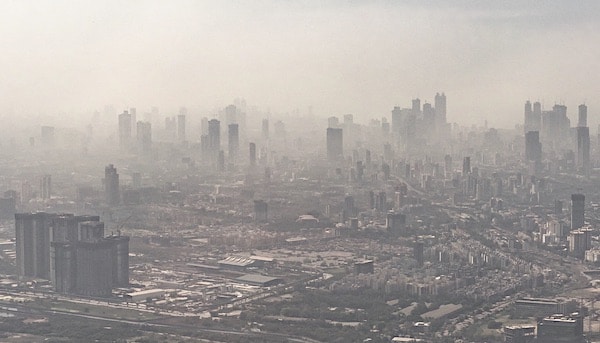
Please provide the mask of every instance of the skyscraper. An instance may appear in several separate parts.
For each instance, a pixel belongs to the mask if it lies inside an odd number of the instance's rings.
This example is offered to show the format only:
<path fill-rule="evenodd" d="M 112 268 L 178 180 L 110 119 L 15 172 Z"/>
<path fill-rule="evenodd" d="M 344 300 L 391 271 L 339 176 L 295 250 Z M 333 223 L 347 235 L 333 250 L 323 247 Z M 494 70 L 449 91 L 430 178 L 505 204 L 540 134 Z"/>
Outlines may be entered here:
<path fill-rule="evenodd" d="M 525 135 L 525 150 L 526 160 L 529 161 L 541 162 L 542 156 L 542 149 L 539 137 L 539 131 L 528 131 Z"/>
<path fill-rule="evenodd" d="M 105 175 L 104 186 L 105 190 L 106 202 L 109 206 L 115 206 L 119 205 L 120 201 L 119 175 L 116 168 L 111 164 L 105 167 Z"/>
<path fill-rule="evenodd" d="M 330 161 L 343 160 L 343 129 L 339 128 L 327 128 L 327 159 Z"/>
<path fill-rule="evenodd" d="M 444 93 L 438 94 L 440 93 L 436 93 L 434 104 L 436 117 L 438 123 L 445 125 L 447 123 L 446 112 L 446 97 Z"/>
<path fill-rule="evenodd" d="M 450 155 L 446 155 L 444 158 L 444 173 L 446 178 L 450 178 L 452 175 L 453 168 L 452 163 L 452 156 Z"/>
<path fill-rule="evenodd" d="M 132 123 L 132 119 L 131 115 L 128 111 L 124 111 L 123 113 L 119 115 L 119 143 L 121 148 L 128 148 L 131 140 Z"/>
<path fill-rule="evenodd" d="M 588 175 L 590 171 L 590 146 L 589 127 L 577 127 L 577 167 L 581 170 L 584 175 Z"/>
<path fill-rule="evenodd" d="M 419 98 L 417 98 L 412 100 L 412 113 L 417 116 L 420 115 L 421 111 L 421 102 Z"/>
<path fill-rule="evenodd" d="M 575 230 L 580 228 L 584 226 L 585 219 L 585 196 L 582 194 L 571 194 L 571 230 Z"/>
<path fill-rule="evenodd" d="M 15 214 L 16 257 L 17 273 L 20 277 L 36 277 L 50 279 L 50 245 L 51 239 L 50 234 L 51 216 L 46 213 L 39 212 L 30 214 Z"/>
<path fill-rule="evenodd" d="M 208 122 L 208 141 L 209 149 L 210 153 L 214 156 L 218 156 L 219 151 L 221 150 L 220 133 L 220 121 L 216 119 L 213 119 Z"/>
<path fill-rule="evenodd" d="M 239 132 L 238 128 L 239 128 L 238 124 L 229 124 L 228 129 L 228 147 L 229 161 L 233 163 L 237 160 L 237 157 L 239 149 Z"/>
<path fill-rule="evenodd" d="M 581 104 L 578 108 L 578 127 L 587 127 L 587 107 L 585 104 Z"/>
<path fill-rule="evenodd" d="M 465 176 L 472 172 L 471 171 L 470 156 L 469 158 L 468 156 L 463 158 L 463 165 L 462 172 L 463 176 Z"/>

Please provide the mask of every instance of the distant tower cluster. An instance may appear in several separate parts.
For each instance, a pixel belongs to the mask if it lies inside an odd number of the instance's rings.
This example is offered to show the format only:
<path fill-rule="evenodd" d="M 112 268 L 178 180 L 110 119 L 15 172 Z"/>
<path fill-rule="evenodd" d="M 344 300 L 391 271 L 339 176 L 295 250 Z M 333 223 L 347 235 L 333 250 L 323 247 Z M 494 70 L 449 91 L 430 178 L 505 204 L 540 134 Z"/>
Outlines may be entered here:
<path fill-rule="evenodd" d="M 129 237 L 120 235 L 104 237 L 104 223 L 100 222 L 98 216 L 75 216 L 71 214 L 52 214 L 40 212 L 36 213 L 20 213 L 15 215 L 17 274 L 22 278 L 41 278 L 51 280 L 56 291 L 63 293 L 72 293 L 90 296 L 110 296 L 113 287 L 126 287 L 129 283 Z"/>

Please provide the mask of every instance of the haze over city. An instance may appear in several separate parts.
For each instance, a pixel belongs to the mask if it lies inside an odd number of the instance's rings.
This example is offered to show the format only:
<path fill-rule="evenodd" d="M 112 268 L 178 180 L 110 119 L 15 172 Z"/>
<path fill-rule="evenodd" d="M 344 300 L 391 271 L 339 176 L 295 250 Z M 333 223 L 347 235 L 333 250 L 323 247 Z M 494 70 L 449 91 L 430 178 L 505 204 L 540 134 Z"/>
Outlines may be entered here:
<path fill-rule="evenodd" d="M 490 126 L 511 128 L 519 119 L 522 99 L 540 100 L 546 109 L 559 102 L 571 107 L 584 102 L 590 106 L 590 123 L 595 127 L 600 87 L 591 69 L 600 54 L 600 4 L 595 1 L 543 1 L 471 2 L 473 1 L 332 1 L 323 3 L 307 1 L 232 1 L 226 2 L 204 1 L 7 1 L 0 3 L 0 43 L 3 53 L 0 57 L 0 108 L 3 118 L 43 120 L 47 118 L 88 120 L 94 110 L 111 103 L 116 108 L 151 106 L 174 112 L 182 105 L 203 114 L 224 106 L 233 98 L 242 97 L 261 109 L 284 113 L 298 109 L 304 114 L 311 105 L 315 115 L 324 118 L 337 113 L 353 113 L 359 122 L 390 112 L 389 108 L 417 97 L 432 102 L 431 93 L 442 90 L 450 96 L 448 121 L 468 125 L 482 125 L 486 119 Z"/>
<path fill-rule="evenodd" d="M 56 1 L 0 1 L 0 278 L 0 342 L 235 343 L 366 343 L 600 343 L 600 160 L 600 67 L 600 1 L 414 1 Z"/>

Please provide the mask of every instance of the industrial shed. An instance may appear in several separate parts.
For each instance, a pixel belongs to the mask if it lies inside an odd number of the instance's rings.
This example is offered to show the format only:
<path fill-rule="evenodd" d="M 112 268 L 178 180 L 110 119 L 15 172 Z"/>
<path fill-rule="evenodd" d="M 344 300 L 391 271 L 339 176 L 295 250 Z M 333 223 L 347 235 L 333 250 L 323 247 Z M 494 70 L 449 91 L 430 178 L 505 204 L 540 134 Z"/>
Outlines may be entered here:
<path fill-rule="evenodd" d="M 235 279 L 236 282 L 238 282 L 256 286 L 267 287 L 283 283 L 283 279 L 272 277 L 256 274 L 246 274 Z"/>

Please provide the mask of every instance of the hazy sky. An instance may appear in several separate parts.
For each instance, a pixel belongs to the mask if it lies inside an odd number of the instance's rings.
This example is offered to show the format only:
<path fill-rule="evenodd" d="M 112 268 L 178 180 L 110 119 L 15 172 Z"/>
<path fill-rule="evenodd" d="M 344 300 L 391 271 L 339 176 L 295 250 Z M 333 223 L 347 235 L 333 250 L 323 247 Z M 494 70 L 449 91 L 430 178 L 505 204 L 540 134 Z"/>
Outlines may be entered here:
<path fill-rule="evenodd" d="M 526 99 L 539 100 L 548 108 L 556 102 L 567 104 L 573 123 L 578 103 L 588 103 L 590 124 L 598 124 L 600 85 L 600 1 L 470 1 L 448 0 L 426 1 L 166 1 L 6 1 L 0 1 L 0 111 L 5 114 L 30 115 L 85 112 L 113 103 L 118 110 L 134 105 L 144 112 L 154 105 L 164 109 L 174 109 L 182 106 L 208 108 L 224 106 L 237 97 L 244 97 L 249 104 L 282 112 L 313 106 L 315 114 L 325 116 L 353 113 L 361 121 L 389 114 L 394 105 L 409 107 L 413 96 L 432 102 L 436 91 L 444 91 L 448 98 L 448 119 L 466 124 L 482 124 L 486 118 L 491 125 L 509 127 L 522 122 L 523 103 Z"/>

